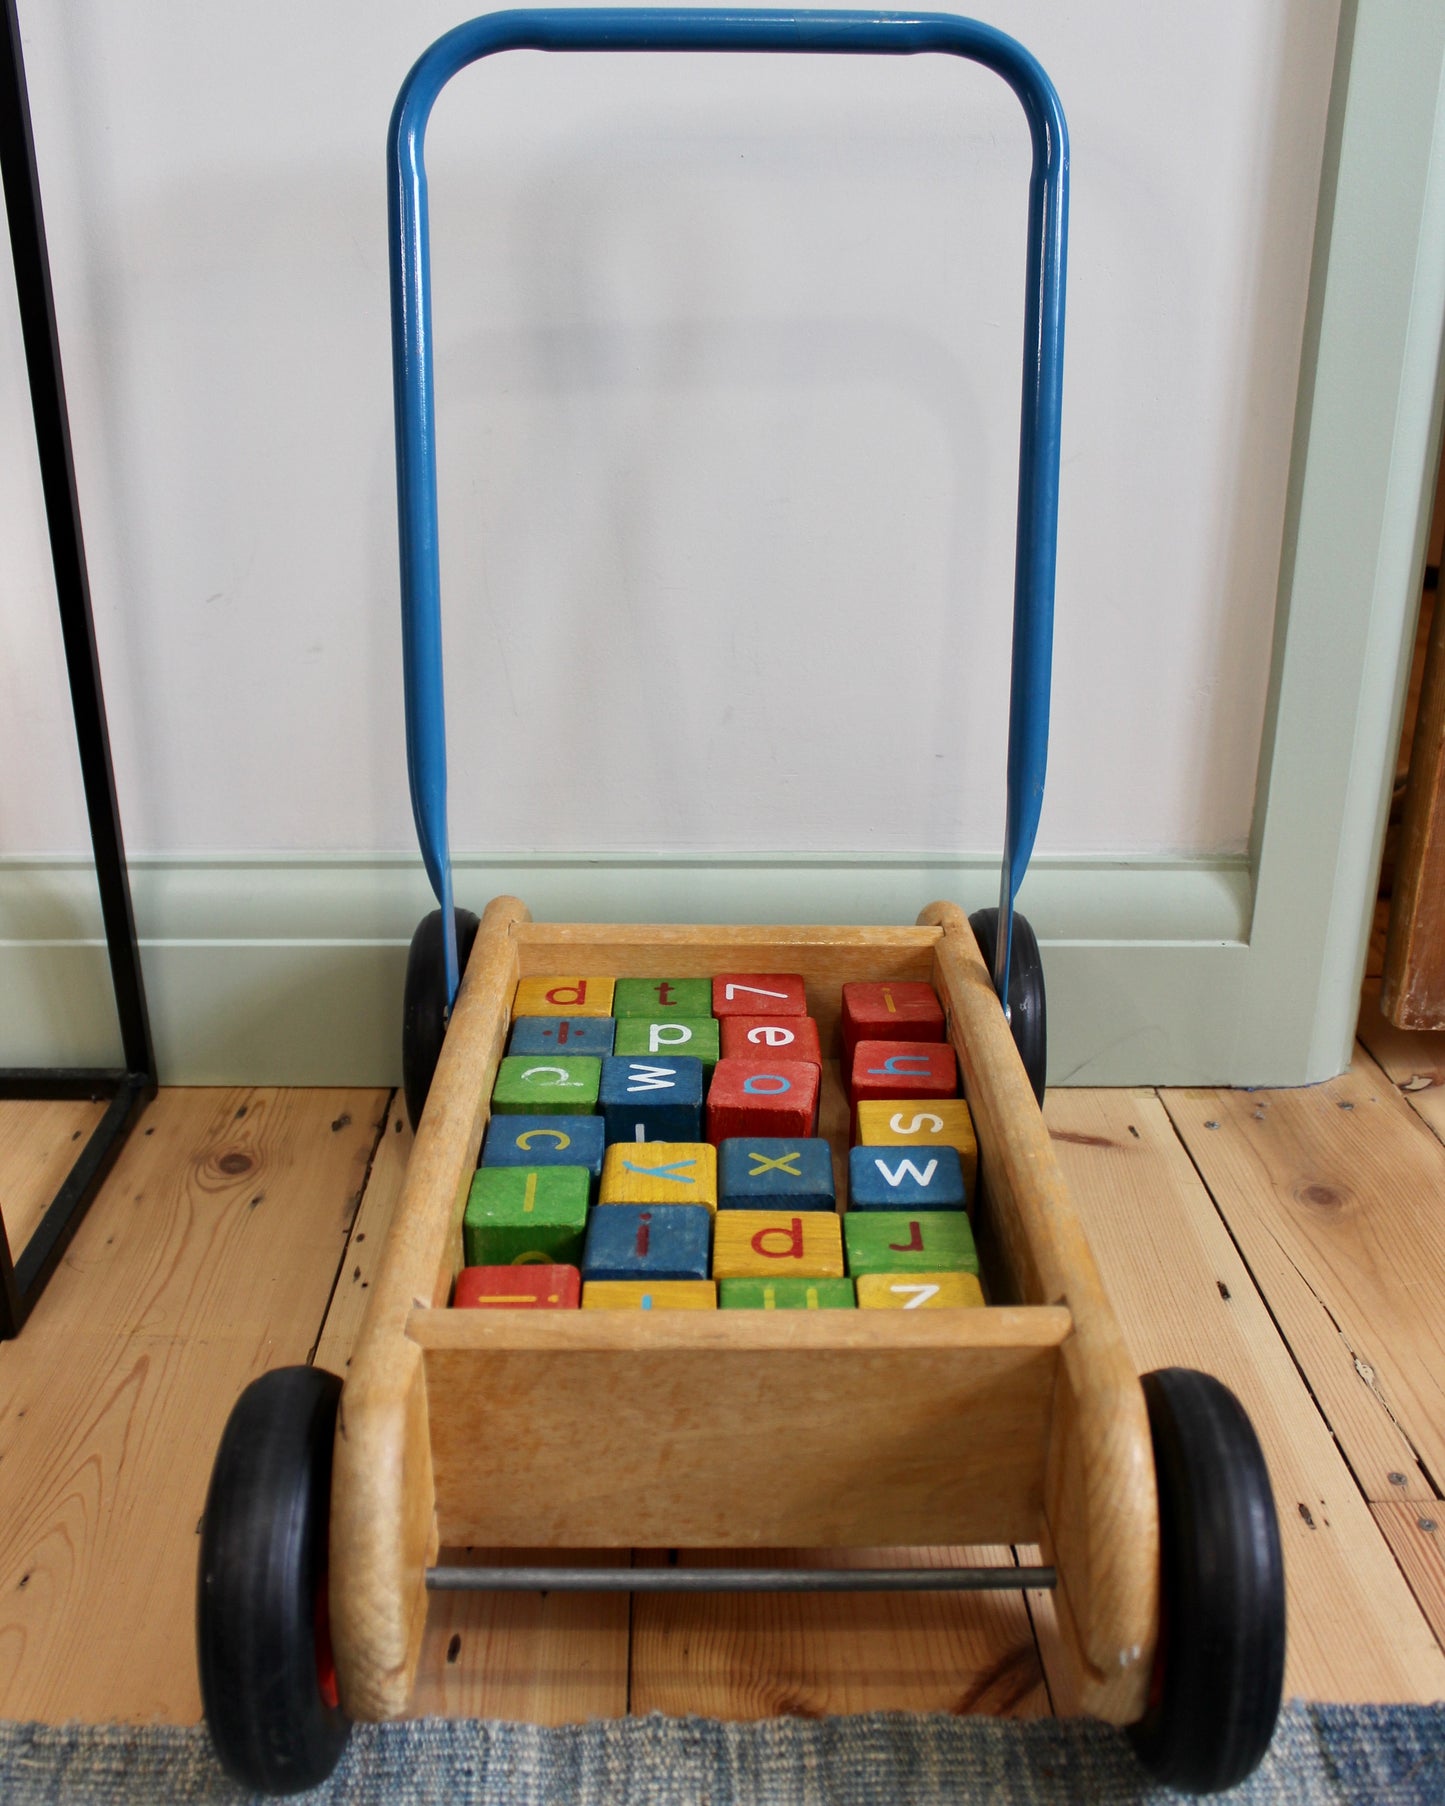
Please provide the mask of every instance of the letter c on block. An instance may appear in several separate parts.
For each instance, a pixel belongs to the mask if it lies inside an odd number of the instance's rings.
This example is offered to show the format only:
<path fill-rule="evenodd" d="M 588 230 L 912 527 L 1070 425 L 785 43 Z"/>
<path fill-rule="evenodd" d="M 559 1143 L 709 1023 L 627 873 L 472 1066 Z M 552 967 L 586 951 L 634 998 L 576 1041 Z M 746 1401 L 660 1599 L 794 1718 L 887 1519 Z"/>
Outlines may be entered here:
<path fill-rule="evenodd" d="M 515 1139 L 515 1146 L 529 1152 L 532 1142 L 539 1137 L 551 1137 L 554 1141 L 556 1150 L 560 1151 L 571 1145 L 571 1137 L 564 1132 L 553 1128 L 534 1128 L 518 1134 Z"/>

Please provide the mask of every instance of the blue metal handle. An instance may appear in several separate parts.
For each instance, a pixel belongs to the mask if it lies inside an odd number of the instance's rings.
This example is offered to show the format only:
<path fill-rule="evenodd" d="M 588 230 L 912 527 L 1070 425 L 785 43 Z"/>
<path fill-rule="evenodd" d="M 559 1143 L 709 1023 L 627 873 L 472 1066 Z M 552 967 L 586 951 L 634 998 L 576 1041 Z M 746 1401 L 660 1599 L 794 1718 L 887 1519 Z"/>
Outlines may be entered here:
<path fill-rule="evenodd" d="M 503 11 L 483 16 L 446 33 L 421 56 L 402 85 L 392 116 L 388 144 L 394 394 L 408 767 L 414 817 L 426 869 L 444 915 L 447 996 L 454 1001 L 459 981 L 448 826 L 425 133 L 432 108 L 443 86 L 466 65 L 502 50 L 775 52 L 895 55 L 942 52 L 976 62 L 1001 75 L 1021 101 L 1032 137 L 1006 816 L 994 985 L 1006 1003 L 1014 903 L 1035 841 L 1046 770 L 1056 549 L 1068 196 L 1068 133 L 1058 95 L 1039 63 L 1018 42 L 986 24 L 949 14 L 578 8 Z"/>

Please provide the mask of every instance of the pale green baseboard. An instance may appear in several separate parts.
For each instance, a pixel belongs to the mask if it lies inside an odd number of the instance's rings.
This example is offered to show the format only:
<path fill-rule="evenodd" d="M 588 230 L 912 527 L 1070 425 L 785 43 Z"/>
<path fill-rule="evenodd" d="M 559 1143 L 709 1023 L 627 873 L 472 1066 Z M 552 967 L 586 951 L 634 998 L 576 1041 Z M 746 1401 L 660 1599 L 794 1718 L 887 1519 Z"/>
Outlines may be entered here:
<path fill-rule="evenodd" d="M 417 861 L 409 857 L 135 859 L 131 874 L 162 1081 L 199 1084 L 391 1084 L 398 1081 L 400 995 L 408 937 L 432 901 Z M 1043 860 L 1031 870 L 1023 902 L 1045 945 L 1052 1082 L 1087 1084 L 1260 1082 L 1241 1046 L 1240 1006 L 1248 983 L 1250 882 L 1245 862 Z M 924 903 L 945 895 L 973 908 L 994 900 L 997 870 L 990 860 L 495 858 L 458 861 L 458 898 L 477 909 L 494 893 L 523 896 L 539 919 L 910 923 Z M 119 1056 L 93 880 L 79 860 L 0 860 L 0 1064 L 108 1064 Z M 1313 1077 L 1301 1064 L 1273 1072 L 1274 1083 Z"/>

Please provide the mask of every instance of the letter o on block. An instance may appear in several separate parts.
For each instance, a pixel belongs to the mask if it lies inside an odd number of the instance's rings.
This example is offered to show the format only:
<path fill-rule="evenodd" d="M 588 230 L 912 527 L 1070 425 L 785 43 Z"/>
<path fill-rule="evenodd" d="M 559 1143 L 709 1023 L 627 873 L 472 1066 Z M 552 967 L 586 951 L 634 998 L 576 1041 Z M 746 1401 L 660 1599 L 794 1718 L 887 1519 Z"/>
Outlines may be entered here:
<path fill-rule="evenodd" d="M 750 1095 L 780 1095 L 792 1090 L 792 1082 L 781 1074 L 753 1073 L 745 1079 L 742 1085 L 743 1092 Z"/>

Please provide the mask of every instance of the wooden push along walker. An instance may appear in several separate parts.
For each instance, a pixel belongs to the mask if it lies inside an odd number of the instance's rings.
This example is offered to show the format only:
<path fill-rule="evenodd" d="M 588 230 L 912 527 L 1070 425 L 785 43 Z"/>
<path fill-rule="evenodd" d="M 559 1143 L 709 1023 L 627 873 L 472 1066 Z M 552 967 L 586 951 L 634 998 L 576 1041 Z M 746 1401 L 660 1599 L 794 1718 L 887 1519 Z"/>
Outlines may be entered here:
<path fill-rule="evenodd" d="M 389 141 L 394 348 L 408 759 L 418 837 L 440 908 L 419 925 L 408 962 L 402 1059 L 416 1146 L 347 1380 L 302 1367 L 272 1371 L 245 1390 L 224 1430 L 205 1511 L 198 1592 L 198 1651 L 206 1717 L 223 1765 L 245 1785 L 281 1793 L 316 1784 L 339 1760 L 352 1719 L 387 1719 L 408 1706 L 431 1588 L 689 1589 L 1054 1587 L 1063 1647 L 1083 1709 L 1125 1727 L 1155 1775 L 1196 1791 L 1232 1785 L 1254 1769 L 1270 1739 L 1283 1686 L 1284 1592 L 1279 1537 L 1264 1459 L 1242 1407 L 1216 1380 L 1179 1368 L 1137 1377 L 1057 1166 L 1042 1116 L 1046 1000 L 1036 939 L 1014 907 L 1038 823 L 1046 754 L 1056 530 L 1068 178 L 1066 128 L 1055 89 L 1028 51 L 993 28 L 950 15 L 585 10 L 497 12 L 447 33 L 414 66 L 399 95 Z M 544 925 L 506 896 L 477 917 L 454 907 L 447 823 L 424 131 L 439 89 L 471 61 L 507 49 L 955 54 L 994 69 L 1020 97 L 1033 139 L 1005 850 L 998 910 L 930 904 L 913 928 Z M 990 1303 L 975 1309 L 619 1312 L 446 1309 L 462 1258 L 461 1225 L 519 980 L 560 972 L 703 978 L 734 971 L 798 973 L 828 1052 L 847 981 L 930 981 L 943 1005 L 978 1140 L 979 1176 L 973 1212 Z M 443 1546 L 738 1547 L 1042 1544 L 1049 1567 L 876 1571 L 440 1568 Z"/>

